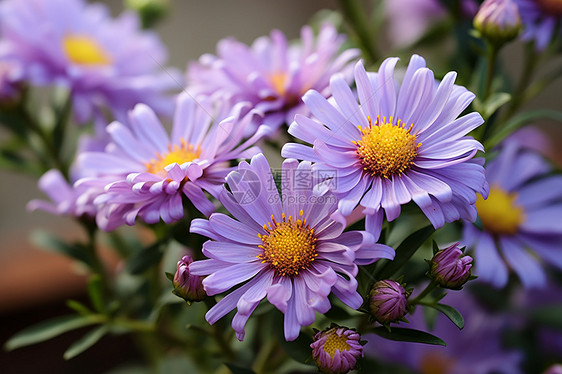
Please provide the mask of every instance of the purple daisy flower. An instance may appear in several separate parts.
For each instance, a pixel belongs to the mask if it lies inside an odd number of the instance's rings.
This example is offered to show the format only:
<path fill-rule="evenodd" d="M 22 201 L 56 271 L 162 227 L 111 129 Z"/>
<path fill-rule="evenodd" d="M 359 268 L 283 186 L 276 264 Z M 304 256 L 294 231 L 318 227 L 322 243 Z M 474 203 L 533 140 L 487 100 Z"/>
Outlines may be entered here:
<path fill-rule="evenodd" d="M 562 2 L 559 0 L 515 0 L 518 6 L 523 26 L 523 33 L 521 37 L 524 40 L 534 40 L 536 49 L 540 51 L 544 50 L 552 40 L 557 27 L 562 19 Z"/>
<path fill-rule="evenodd" d="M 36 85 L 58 84 L 68 87 L 72 94 L 75 116 L 78 122 L 83 123 L 100 114 L 99 107 L 110 107 L 117 118 L 138 103 L 146 103 L 159 112 L 171 113 L 174 102 L 164 95 L 164 91 L 178 87 L 176 73 L 162 72 L 161 67 L 166 63 L 167 53 L 155 34 L 140 30 L 138 16 L 133 13 L 125 13 L 117 19 L 112 19 L 108 9 L 102 4 L 88 4 L 81 0 L 5 0 L 0 5 L 0 28 L 2 35 L 2 53 L 19 62 L 24 70 L 25 79 Z"/>
<path fill-rule="evenodd" d="M 546 285 L 546 276 L 537 258 L 562 269 L 562 224 L 562 175 L 544 176 L 552 169 L 540 155 L 522 148 L 517 141 L 506 141 L 503 145 L 498 156 L 487 165 L 486 174 L 491 187 L 487 200 L 479 196 L 476 206 L 482 225 L 482 230 L 469 223 L 464 224 L 463 243 L 468 247 L 473 248 L 477 274 L 480 280 L 486 281 L 497 287 L 504 287 L 508 281 L 508 269 L 514 270 L 525 287 L 541 287 Z"/>
<path fill-rule="evenodd" d="M 317 332 L 314 337 L 314 342 L 310 345 L 313 350 L 313 359 L 322 373 L 333 374 L 343 374 L 347 373 L 356 367 L 358 358 L 363 357 L 363 347 L 360 341 L 360 334 L 354 330 L 334 325 L 325 330 Z"/>
<path fill-rule="evenodd" d="M 501 334 L 506 325 L 506 319 L 504 315 L 491 315 L 489 311 L 478 305 L 475 299 L 466 292 L 449 293 L 445 299 L 445 303 L 454 307 L 461 312 L 465 319 L 465 328 L 461 331 L 442 314 L 438 315 L 434 328 L 429 332 L 441 338 L 447 343 L 447 347 L 431 345 L 392 341 L 374 335 L 364 336 L 368 342 L 365 347 L 365 352 L 367 356 L 371 355 L 387 362 L 404 365 L 419 373 L 476 374 L 501 373 L 506 374 L 514 374 L 522 372 L 519 366 L 523 358 L 520 352 L 513 350 L 509 350 L 502 346 Z M 418 307 L 413 314 L 409 314 L 410 327 L 427 331 L 422 308 Z"/>
<path fill-rule="evenodd" d="M 329 79 L 332 74 L 339 72 L 351 77 L 352 62 L 361 52 L 356 49 L 349 49 L 339 54 L 338 53 L 346 37 L 339 35 L 333 26 L 325 24 L 315 39 L 311 26 L 302 27 L 300 43 L 290 46 L 282 31 L 276 30 L 272 31 L 270 37 L 260 37 L 250 47 L 231 38 L 220 41 L 217 47 L 217 56 L 205 54 L 198 61 L 190 64 L 187 74 L 188 86 L 187 90 L 191 92 L 230 97 L 237 101 L 249 101 L 258 110 L 265 114 L 264 122 L 275 129 L 284 123 L 292 123 L 295 113 L 305 113 L 306 109 L 301 100 L 302 95 L 309 89 L 313 88 L 327 97 L 329 93 Z"/>
<path fill-rule="evenodd" d="M 289 159 L 284 162 L 281 177 L 281 197 L 278 192 L 268 162 L 261 153 L 252 158 L 251 164 L 244 162 L 226 178 L 231 192 L 223 190 L 220 200 L 235 219 L 219 213 L 212 214 L 209 220 L 198 219 L 193 221 L 190 231 L 214 239 L 203 244 L 203 252 L 209 259 L 195 262 L 189 266 L 191 273 L 197 275 L 208 275 L 203 282 L 206 293 L 212 296 L 241 285 L 218 302 L 205 316 L 211 325 L 237 307 L 237 312 L 232 322 L 232 326 L 239 340 L 244 338 L 244 327 L 251 314 L 266 295 L 268 301 L 284 313 L 284 332 L 286 340 L 293 340 L 298 337 L 301 326 L 310 325 L 315 319 L 315 312 L 326 313 L 331 307 L 328 296 L 331 292 L 351 308 L 358 309 L 364 301 L 356 290 L 357 259 L 393 258 L 394 252 L 390 247 L 376 243 L 373 236 L 365 232 L 357 231 L 343 232 L 346 225 L 329 217 L 337 208 L 337 201 L 333 195 L 315 196 L 312 191 L 313 178 L 310 163 Z"/>
<path fill-rule="evenodd" d="M 138 215 L 147 223 L 156 223 L 161 219 L 168 224 L 183 218 L 182 196 L 188 197 L 195 207 L 207 216 L 214 210 L 214 206 L 204 194 L 203 189 L 217 198 L 220 192 L 226 176 L 231 169 L 228 162 L 240 158 L 248 158 L 259 152 L 258 148 L 251 145 L 269 131 L 266 126 L 260 126 L 251 138 L 242 143 L 243 135 L 249 126 L 255 127 L 259 117 L 246 103 L 240 103 L 233 107 L 226 101 L 212 103 L 209 98 L 199 97 L 197 101 L 183 92 L 178 98 L 172 132 L 170 137 L 153 111 L 144 104 L 139 104 L 129 113 L 129 127 L 115 121 L 106 128 L 111 140 L 104 152 L 86 152 L 78 156 L 78 167 L 86 177 L 77 182 L 77 186 L 84 184 L 88 186 L 105 185 L 105 192 L 94 201 L 99 207 L 97 218 L 98 225 L 105 230 L 111 230 L 122 224 L 133 225 Z M 106 180 L 99 181 L 100 177 L 113 178 L 113 183 L 107 184 Z"/>
<path fill-rule="evenodd" d="M 401 85 L 397 85 L 393 75 L 398 58 L 389 58 L 383 62 L 377 74 L 368 74 L 360 61 L 356 66 L 355 73 L 359 102 L 341 75 L 333 76 L 330 83 L 333 99 L 329 101 L 312 89 L 302 98 L 317 121 L 298 114 L 289 129 L 289 133 L 313 146 L 289 143 L 284 146 L 281 155 L 316 162 L 316 169 L 333 170 L 336 176 L 323 187 L 331 187 L 339 199 L 339 212 L 347 217 L 358 204 L 365 209 L 367 231 L 379 233 L 385 210 L 388 221 L 392 221 L 400 215 L 401 205 L 413 200 L 436 228 L 460 218 L 476 220 L 476 193 L 487 194 L 487 186 L 481 159 L 472 159 L 478 150 L 483 151 L 482 144 L 465 135 L 483 123 L 482 117 L 474 111 L 458 118 L 474 98 L 474 94 L 454 84 L 456 73 L 449 72 L 437 86 L 432 71 L 425 67 L 425 59 L 414 54 L 411 59 Z"/>

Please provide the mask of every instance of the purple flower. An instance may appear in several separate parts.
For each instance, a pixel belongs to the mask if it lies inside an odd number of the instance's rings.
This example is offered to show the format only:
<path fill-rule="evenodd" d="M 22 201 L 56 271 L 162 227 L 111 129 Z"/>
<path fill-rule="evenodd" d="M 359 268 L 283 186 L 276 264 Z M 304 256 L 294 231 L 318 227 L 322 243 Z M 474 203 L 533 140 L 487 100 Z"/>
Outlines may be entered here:
<path fill-rule="evenodd" d="M 551 41 L 556 31 L 557 25 L 562 19 L 562 3 L 558 0 L 515 0 L 518 6 L 523 26 L 522 40 L 533 40 L 535 44 L 535 48 L 539 51 L 544 50 Z"/>
<path fill-rule="evenodd" d="M 517 6 L 514 0 L 486 0 L 481 6 L 474 19 L 474 26 L 481 34 L 484 37 L 492 43 L 499 45 L 512 40 L 519 34 L 521 27 L 521 20 Z"/>
<path fill-rule="evenodd" d="M 408 292 L 397 282 L 390 280 L 382 280 L 373 284 L 369 296 L 369 307 L 371 314 L 376 320 L 382 324 L 388 324 L 392 322 L 397 322 L 403 318 L 406 314 Z"/>
<path fill-rule="evenodd" d="M 160 71 L 167 60 L 167 52 L 153 33 L 140 30 L 138 18 L 134 13 L 126 13 L 117 19 L 111 19 L 108 8 L 100 4 L 89 5 L 83 0 L 5 0 L 0 5 L 0 19 L 3 54 L 16 61 L 23 67 L 25 79 L 36 85 L 57 84 L 67 87 L 72 94 L 76 119 L 81 123 L 85 122 L 100 114 L 100 107 L 110 107 L 116 116 L 121 116 L 139 102 L 146 103 L 159 112 L 167 113 L 171 111 L 173 103 L 163 92 L 177 86 L 173 73 Z"/>
<path fill-rule="evenodd" d="M 562 175 L 544 176 L 551 168 L 538 154 L 521 148 L 518 142 L 508 141 L 501 147 L 498 157 L 487 164 L 486 173 L 491 187 L 488 199 L 479 197 L 476 205 L 482 225 L 482 230 L 469 223 L 465 223 L 462 243 L 474 250 L 477 274 L 480 280 L 486 281 L 497 287 L 504 287 L 508 281 L 508 267 L 517 274 L 525 287 L 537 287 L 546 285 L 545 273 L 540 264 L 539 258 L 562 269 L 562 253 L 560 246 L 562 239 Z"/>
<path fill-rule="evenodd" d="M 284 123 L 292 123 L 295 113 L 307 113 L 301 99 L 302 95 L 309 89 L 313 88 L 327 97 L 329 93 L 329 77 L 339 71 L 350 77 L 352 66 L 350 62 L 358 56 L 360 51 L 356 49 L 350 49 L 338 54 L 345 39 L 344 35 L 339 35 L 333 26 L 326 24 L 321 29 L 316 39 L 310 26 L 302 27 L 300 43 L 290 46 L 282 32 L 274 30 L 269 37 L 260 37 L 250 47 L 233 39 L 225 39 L 219 42 L 216 56 L 205 54 L 198 61 L 190 64 L 187 75 L 189 92 L 229 97 L 236 101 L 249 101 L 258 110 L 265 114 L 264 122 L 275 129 Z"/>
<path fill-rule="evenodd" d="M 173 279 L 173 284 L 174 288 L 173 293 L 187 301 L 187 302 L 202 301 L 206 296 L 202 283 L 203 278 L 199 276 L 190 274 L 189 266 L 193 261 L 192 255 L 184 255 L 177 264 L 177 269 Z"/>
<path fill-rule="evenodd" d="M 448 294 L 443 302 L 454 307 L 461 312 L 465 320 L 465 328 L 461 331 L 442 314 L 438 315 L 433 329 L 427 329 L 422 308 L 418 306 L 408 318 L 410 322 L 409 327 L 426 331 L 441 338 L 446 342 L 448 346 L 439 346 L 406 342 L 391 341 L 374 335 L 363 336 L 368 342 L 365 346 L 365 354 L 387 362 L 406 366 L 416 372 L 425 373 L 470 374 L 487 374 L 492 373 L 515 374 L 522 372 L 519 366 L 523 358 L 519 351 L 509 350 L 502 346 L 501 334 L 506 324 L 506 319 L 504 315 L 492 314 L 478 305 L 468 292 L 463 291 Z"/>
<path fill-rule="evenodd" d="M 241 341 L 244 336 L 244 327 L 251 314 L 264 297 L 284 314 L 284 332 L 286 340 L 293 340 L 298 337 L 301 326 L 310 325 L 315 319 L 315 312 L 326 313 L 331 307 L 328 296 L 331 292 L 350 307 L 356 309 L 361 306 L 363 299 L 357 292 L 357 270 L 355 259 L 393 258 L 394 252 L 391 248 L 381 244 L 376 244 L 373 236 L 363 231 L 352 231 L 343 233 L 344 223 L 330 218 L 337 208 L 337 200 L 330 194 L 318 197 L 312 193 L 313 177 L 310 163 L 291 159 L 284 161 L 281 173 L 281 196 L 278 192 L 267 161 L 261 153 L 252 158 L 251 164 L 243 162 L 226 178 L 230 191 L 223 190 L 220 200 L 235 219 L 219 213 L 212 214 L 209 220 L 197 219 L 192 222 L 191 231 L 214 239 L 203 244 L 203 253 L 210 259 L 196 262 L 190 265 L 191 274 L 208 275 L 203 282 L 207 294 L 212 296 L 230 290 L 205 316 L 211 325 L 237 307 L 237 312 L 232 321 L 232 326 Z"/>
<path fill-rule="evenodd" d="M 360 342 L 360 335 L 354 330 L 334 325 L 325 330 L 317 332 L 314 336 L 314 341 L 310 346 L 313 350 L 313 358 L 321 372 L 331 374 L 347 373 L 356 367 L 358 357 L 363 357 L 363 347 Z"/>
<path fill-rule="evenodd" d="M 39 187 L 53 202 L 49 202 L 40 200 L 33 200 L 28 203 L 27 209 L 32 211 L 41 210 L 57 215 L 68 215 L 76 217 L 80 217 L 84 215 L 90 217 L 94 217 L 97 211 L 97 209 L 93 202 L 96 197 L 103 192 L 103 186 L 91 186 L 85 185 L 74 187 L 68 182 L 59 170 L 53 169 L 46 172 L 39 180 Z M 110 181 L 106 180 L 107 184 Z"/>
<path fill-rule="evenodd" d="M 260 150 L 251 145 L 268 131 L 262 125 L 251 138 L 241 143 L 244 133 L 249 126 L 254 126 L 259 117 L 242 102 L 233 108 L 225 101 L 213 103 L 206 97 L 194 99 L 183 93 L 178 98 L 172 133 L 169 137 L 153 111 L 145 105 L 139 104 L 129 113 L 129 127 L 115 121 L 106 128 L 112 140 L 103 152 L 85 152 L 78 157 L 78 166 L 87 178 L 79 179 L 78 184 L 96 185 L 101 183 L 98 179 L 102 177 L 112 178 L 114 183 L 108 184 L 104 179 L 105 192 L 94 201 L 100 206 L 97 216 L 98 225 L 105 230 L 112 230 L 122 224 L 133 225 L 137 216 L 149 223 L 156 223 L 161 219 L 168 224 L 180 219 L 184 216 L 182 196 L 186 196 L 198 210 L 208 215 L 215 209 L 202 190 L 216 197 L 220 192 L 226 176 L 231 169 L 229 162 L 234 159 L 250 157 Z"/>
<path fill-rule="evenodd" d="M 327 183 L 339 199 L 339 212 L 347 217 L 358 204 L 365 209 L 367 231 L 379 233 L 385 210 L 388 221 L 392 221 L 400 215 L 401 205 L 413 200 L 436 228 L 460 218 L 476 220 L 476 192 L 486 195 L 487 188 L 481 159 L 472 159 L 476 152 L 483 149 L 481 143 L 465 135 L 482 124 L 484 119 L 474 111 L 457 118 L 474 98 L 474 94 L 454 84 L 456 73 L 449 72 L 438 86 L 435 82 L 432 71 L 426 68 L 424 58 L 413 55 L 401 85 L 397 86 L 394 76 L 394 67 L 399 59 L 390 57 L 383 62 L 377 74 L 367 74 L 361 63 L 356 64 L 355 75 L 359 101 L 339 74 L 332 77 L 330 84 L 334 101 L 329 101 L 316 91 L 310 90 L 303 98 L 316 120 L 298 114 L 289 129 L 290 134 L 314 146 L 288 143 L 284 147 L 281 155 L 315 162 L 318 170 L 335 170 L 335 178 Z"/>
<path fill-rule="evenodd" d="M 0 102 L 2 103 L 11 101 L 16 98 L 21 89 L 22 69 L 18 64 L 11 60 L 0 57 Z"/>
<path fill-rule="evenodd" d="M 467 281 L 471 275 L 470 270 L 472 266 L 472 258 L 469 256 L 463 256 L 463 252 L 458 247 L 459 242 L 454 244 L 437 252 L 429 262 L 430 266 L 429 274 L 431 278 L 438 282 L 441 287 L 453 289 L 460 289 Z"/>

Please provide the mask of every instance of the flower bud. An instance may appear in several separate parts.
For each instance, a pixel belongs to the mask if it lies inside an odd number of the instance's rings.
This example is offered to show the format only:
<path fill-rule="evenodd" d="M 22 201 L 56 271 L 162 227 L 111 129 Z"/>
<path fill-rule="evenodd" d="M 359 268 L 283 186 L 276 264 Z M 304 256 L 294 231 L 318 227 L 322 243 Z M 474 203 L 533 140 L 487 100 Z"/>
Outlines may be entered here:
<path fill-rule="evenodd" d="M 174 288 L 173 293 L 189 302 L 199 301 L 203 300 L 206 296 L 202 283 L 203 278 L 201 276 L 191 275 L 189 269 L 189 265 L 193 262 L 193 258 L 189 255 L 185 255 L 177 264 L 177 269 L 173 279 L 173 284 Z"/>
<path fill-rule="evenodd" d="M 369 295 L 369 308 L 372 315 L 377 321 L 383 324 L 387 324 L 392 322 L 396 322 L 400 320 L 405 316 L 406 312 L 408 292 L 397 282 L 390 280 L 382 280 L 377 282 L 373 285 Z"/>
<path fill-rule="evenodd" d="M 141 19 L 143 28 L 149 28 L 153 26 L 164 17 L 169 10 L 170 5 L 168 0 L 126 0 L 126 6 L 131 9 L 137 11 Z"/>
<path fill-rule="evenodd" d="M 471 270 L 473 259 L 469 256 L 463 256 L 463 252 L 458 247 L 459 243 L 456 243 L 445 249 L 440 250 L 435 254 L 431 261 L 429 261 L 430 266 L 429 277 L 436 281 L 442 288 L 459 289 L 465 284 L 471 275 L 470 268 Z"/>
<path fill-rule="evenodd" d="M 363 357 L 363 347 L 360 342 L 360 335 L 354 330 L 332 324 L 332 326 L 326 330 L 317 332 L 314 336 L 314 341 L 310 346 L 313 350 L 313 358 L 320 371 L 328 374 L 347 373 L 356 367 L 358 357 Z"/>
<path fill-rule="evenodd" d="M 517 4 L 512 0 L 486 0 L 481 6 L 474 19 L 474 27 L 479 31 L 482 36 L 494 45 L 501 45 L 515 38 L 519 33 L 521 29 L 521 20 Z"/>

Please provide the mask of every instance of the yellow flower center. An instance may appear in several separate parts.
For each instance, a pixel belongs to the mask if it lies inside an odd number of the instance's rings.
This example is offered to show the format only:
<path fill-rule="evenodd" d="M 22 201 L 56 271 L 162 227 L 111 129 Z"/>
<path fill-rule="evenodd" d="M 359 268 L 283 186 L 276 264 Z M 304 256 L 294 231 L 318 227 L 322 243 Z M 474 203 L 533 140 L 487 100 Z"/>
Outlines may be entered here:
<path fill-rule="evenodd" d="M 180 165 L 186 162 L 189 162 L 199 158 L 201 151 L 199 147 L 196 149 L 190 144 L 188 144 L 185 140 L 181 139 L 180 142 L 180 146 L 176 145 L 168 145 L 169 152 L 164 154 L 157 153 L 155 158 L 153 159 L 145 165 L 148 172 L 154 174 L 161 175 L 165 174 L 165 167 L 175 162 Z"/>
<path fill-rule="evenodd" d="M 374 126 L 368 116 L 369 126 L 365 128 L 358 127 L 363 135 L 360 141 L 353 142 L 357 147 L 356 152 L 363 166 L 363 169 L 372 176 L 377 176 L 388 178 L 394 175 L 400 175 L 413 165 L 413 161 L 417 155 L 417 151 L 421 144 L 416 142 L 416 134 L 411 133 L 413 124 L 407 129 L 400 119 L 394 125 L 392 116 L 387 124 L 385 116 L 381 121 L 379 115 Z"/>
<path fill-rule="evenodd" d="M 302 220 L 303 211 L 301 210 L 298 217 L 295 222 L 290 215 L 287 220 L 285 214 L 282 214 L 282 222 L 277 222 L 272 214 L 271 219 L 272 221 L 262 225 L 267 234 L 257 234 L 264 244 L 258 246 L 263 249 L 263 253 L 257 256 L 264 263 L 269 263 L 278 275 L 292 277 L 298 275 L 299 271 L 307 269 L 318 255 L 316 251 L 316 238 L 313 230 L 306 223 L 306 218 Z"/>
<path fill-rule="evenodd" d="M 330 331 L 327 332 L 328 336 L 326 341 L 323 347 L 324 351 L 330 355 L 331 359 L 333 359 L 336 352 L 338 350 L 341 352 L 346 351 L 350 351 L 351 347 L 347 342 L 347 336 L 343 335 L 338 335 L 334 329 L 331 333 Z"/>
<path fill-rule="evenodd" d="M 87 36 L 81 35 L 71 35 L 64 36 L 63 41 L 63 49 L 71 62 L 81 65 L 106 65 L 111 63 L 110 57 L 98 43 L 93 39 Z"/>
<path fill-rule="evenodd" d="M 285 95 L 286 91 L 286 87 L 288 76 L 287 72 L 280 71 L 270 75 L 270 79 L 271 85 L 272 85 L 274 90 L 281 96 Z"/>
<path fill-rule="evenodd" d="M 517 197 L 516 193 L 509 193 L 498 186 L 492 186 L 489 192 L 489 197 L 485 200 L 479 194 L 476 203 L 477 211 L 485 230 L 497 235 L 511 235 L 516 233 L 520 225 L 524 220 L 525 217 L 523 208 L 515 203 Z"/>
<path fill-rule="evenodd" d="M 551 15 L 559 17 L 562 16 L 562 0 L 537 0 L 537 1 L 539 5 L 543 10 L 545 12 Z"/>
<path fill-rule="evenodd" d="M 455 361 L 451 358 L 439 352 L 430 352 L 421 357 L 420 368 L 422 374 L 446 374 L 450 372 L 454 365 Z"/>

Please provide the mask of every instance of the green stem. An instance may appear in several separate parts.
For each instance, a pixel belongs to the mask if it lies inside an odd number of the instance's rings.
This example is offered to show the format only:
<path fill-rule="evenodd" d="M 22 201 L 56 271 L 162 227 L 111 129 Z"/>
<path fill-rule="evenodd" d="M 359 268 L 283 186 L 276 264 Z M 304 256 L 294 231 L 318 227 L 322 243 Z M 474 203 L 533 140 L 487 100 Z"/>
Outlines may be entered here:
<path fill-rule="evenodd" d="M 413 305 L 420 304 L 423 299 L 428 295 L 438 286 L 438 281 L 437 283 L 434 279 L 432 282 L 428 284 L 424 290 L 416 297 L 408 302 L 409 305 Z"/>
<path fill-rule="evenodd" d="M 216 323 L 212 325 L 212 329 L 211 334 L 215 340 L 222 352 L 226 359 L 231 360 L 235 359 L 235 355 L 233 351 L 225 337 L 224 333 L 225 329 L 221 321 L 217 321 Z M 203 300 L 209 309 L 216 305 L 216 300 L 212 297 L 207 297 Z"/>
<path fill-rule="evenodd" d="M 356 34 L 363 49 L 371 63 L 378 60 L 378 55 L 375 40 L 371 36 L 372 34 L 368 28 L 366 15 L 367 13 L 359 4 L 359 0 L 339 0 L 338 2 L 344 16 L 347 20 L 350 26 Z"/>
<path fill-rule="evenodd" d="M 494 76 L 496 61 L 498 52 L 498 48 L 494 45 L 488 42 L 487 51 L 488 51 L 487 56 L 487 74 L 484 94 L 483 101 L 484 101 L 490 97 L 491 93 L 492 84 Z"/>

